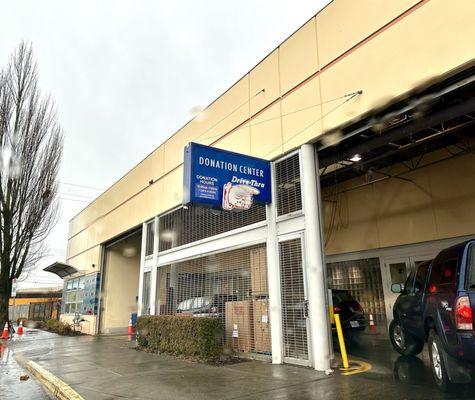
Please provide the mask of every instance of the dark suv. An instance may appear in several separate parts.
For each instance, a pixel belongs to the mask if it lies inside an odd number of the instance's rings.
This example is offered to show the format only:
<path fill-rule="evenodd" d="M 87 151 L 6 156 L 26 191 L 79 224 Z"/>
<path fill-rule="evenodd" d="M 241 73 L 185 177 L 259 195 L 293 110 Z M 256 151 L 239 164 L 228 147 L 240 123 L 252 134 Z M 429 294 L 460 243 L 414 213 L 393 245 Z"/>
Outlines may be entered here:
<path fill-rule="evenodd" d="M 342 330 L 363 331 L 366 327 L 366 322 L 363 308 L 347 290 L 332 290 L 332 297 L 334 312 L 340 315 Z M 332 325 L 332 331 L 337 331 L 334 322 Z"/>
<path fill-rule="evenodd" d="M 389 329 L 391 343 L 401 355 L 416 355 L 422 351 L 424 343 L 428 342 L 431 367 L 437 385 L 443 389 L 447 389 L 451 383 L 465 383 L 471 381 L 474 372 L 475 360 L 475 336 L 472 316 L 475 311 L 475 239 L 448 248 L 440 252 L 434 260 L 421 263 L 412 271 L 404 284 L 393 284 L 391 290 L 396 293 L 401 293 L 394 305 L 393 310 L 394 319 L 391 323 Z"/>

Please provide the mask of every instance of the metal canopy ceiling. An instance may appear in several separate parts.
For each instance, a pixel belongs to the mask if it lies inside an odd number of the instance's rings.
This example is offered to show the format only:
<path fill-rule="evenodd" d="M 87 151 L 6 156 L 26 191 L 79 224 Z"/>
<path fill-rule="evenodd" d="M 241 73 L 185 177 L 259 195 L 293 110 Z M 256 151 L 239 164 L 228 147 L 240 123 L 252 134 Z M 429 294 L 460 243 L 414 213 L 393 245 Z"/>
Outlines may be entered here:
<path fill-rule="evenodd" d="M 384 169 L 398 163 L 406 167 L 408 171 L 418 168 L 425 154 L 446 148 L 448 157 L 473 151 L 475 132 L 475 62 L 462 70 L 423 87 L 416 89 L 405 98 L 387 105 L 336 131 L 340 141 L 333 144 L 326 144 L 322 141 L 317 143 L 320 162 L 320 177 L 322 189 L 364 175 L 368 183 L 374 182 L 373 177 L 385 176 Z M 360 161 L 352 161 L 353 155 L 360 155 Z M 393 177 L 386 174 L 386 178 Z M 327 135 L 336 134 L 331 132 Z"/>
<path fill-rule="evenodd" d="M 60 262 L 56 262 L 43 269 L 44 271 L 53 273 L 63 279 L 78 272 L 78 270 L 74 267 L 68 264 L 62 263 Z"/>

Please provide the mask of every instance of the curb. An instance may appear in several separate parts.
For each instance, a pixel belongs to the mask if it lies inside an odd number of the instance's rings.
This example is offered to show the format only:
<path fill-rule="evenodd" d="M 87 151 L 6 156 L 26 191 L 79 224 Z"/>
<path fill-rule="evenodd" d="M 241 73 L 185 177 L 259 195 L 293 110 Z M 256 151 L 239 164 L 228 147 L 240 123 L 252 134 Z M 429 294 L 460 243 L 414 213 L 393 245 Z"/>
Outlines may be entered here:
<path fill-rule="evenodd" d="M 68 385 L 50 372 L 35 362 L 30 360 L 26 360 L 22 357 L 17 356 L 15 358 L 24 368 L 28 370 L 47 391 L 51 398 L 63 400 L 84 400 L 84 398 Z"/>

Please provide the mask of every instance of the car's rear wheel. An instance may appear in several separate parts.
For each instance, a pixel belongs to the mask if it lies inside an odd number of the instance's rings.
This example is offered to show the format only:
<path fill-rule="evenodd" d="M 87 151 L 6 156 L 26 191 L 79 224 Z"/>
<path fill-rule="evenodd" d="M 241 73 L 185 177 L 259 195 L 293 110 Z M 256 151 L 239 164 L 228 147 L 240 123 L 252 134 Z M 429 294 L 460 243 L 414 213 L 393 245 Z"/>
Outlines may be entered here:
<path fill-rule="evenodd" d="M 407 356 L 411 356 L 419 354 L 423 350 L 424 341 L 421 340 L 413 336 L 406 332 L 401 324 L 398 320 L 393 320 L 390 324 L 389 329 L 390 341 L 396 351 L 401 354 Z"/>
<path fill-rule="evenodd" d="M 452 385 L 448 377 L 447 368 L 445 364 L 445 360 L 446 354 L 440 339 L 435 331 L 431 330 L 429 334 L 429 338 L 428 343 L 429 349 L 430 363 L 433 376 L 436 383 L 439 388 L 446 391 L 449 390 Z"/>

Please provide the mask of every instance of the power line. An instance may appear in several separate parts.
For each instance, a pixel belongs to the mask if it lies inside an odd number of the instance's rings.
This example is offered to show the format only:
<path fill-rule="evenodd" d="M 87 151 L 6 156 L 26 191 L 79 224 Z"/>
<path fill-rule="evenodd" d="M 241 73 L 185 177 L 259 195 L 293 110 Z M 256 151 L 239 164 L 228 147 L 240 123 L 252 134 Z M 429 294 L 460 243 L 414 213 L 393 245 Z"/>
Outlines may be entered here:
<path fill-rule="evenodd" d="M 74 193 L 58 192 L 60 195 L 64 195 L 76 197 L 91 199 L 92 200 L 96 198 L 96 196 L 89 196 L 77 194 Z"/>
<path fill-rule="evenodd" d="M 317 107 L 326 104 L 342 99 L 350 100 L 360 94 L 360 91 L 350 93 L 328 100 L 317 103 L 298 109 L 272 117 L 267 119 L 252 123 L 250 121 L 253 119 L 248 119 L 250 123 L 234 129 L 230 132 L 235 132 L 239 130 L 248 128 L 249 127 L 253 127 L 270 121 L 279 119 L 283 117 L 291 115 Z M 212 139 L 223 136 L 222 132 L 212 136 L 208 136 L 204 138 L 199 139 L 205 132 L 197 137 L 194 141 L 202 141 Z M 325 114 L 322 118 L 326 116 Z"/>
<path fill-rule="evenodd" d="M 315 124 L 324 118 L 337 109 L 345 104 L 345 103 L 362 94 L 361 90 L 344 96 L 342 97 L 347 97 L 345 100 L 325 113 L 323 114 L 308 125 L 302 129 L 298 131 L 285 141 L 283 142 L 279 145 L 275 147 L 272 151 L 268 152 L 265 156 L 267 156 L 271 154 L 280 147 L 287 143 L 296 137 Z"/>
<path fill-rule="evenodd" d="M 63 197 L 59 197 L 60 200 L 71 201 L 84 203 L 88 203 L 88 204 L 92 202 L 94 200 L 89 201 L 76 199 L 65 198 Z"/>
<path fill-rule="evenodd" d="M 99 188 L 90 186 L 83 185 L 77 184 L 61 181 L 59 181 L 60 184 L 73 186 L 78 187 L 90 189 L 103 191 L 104 189 Z"/>

